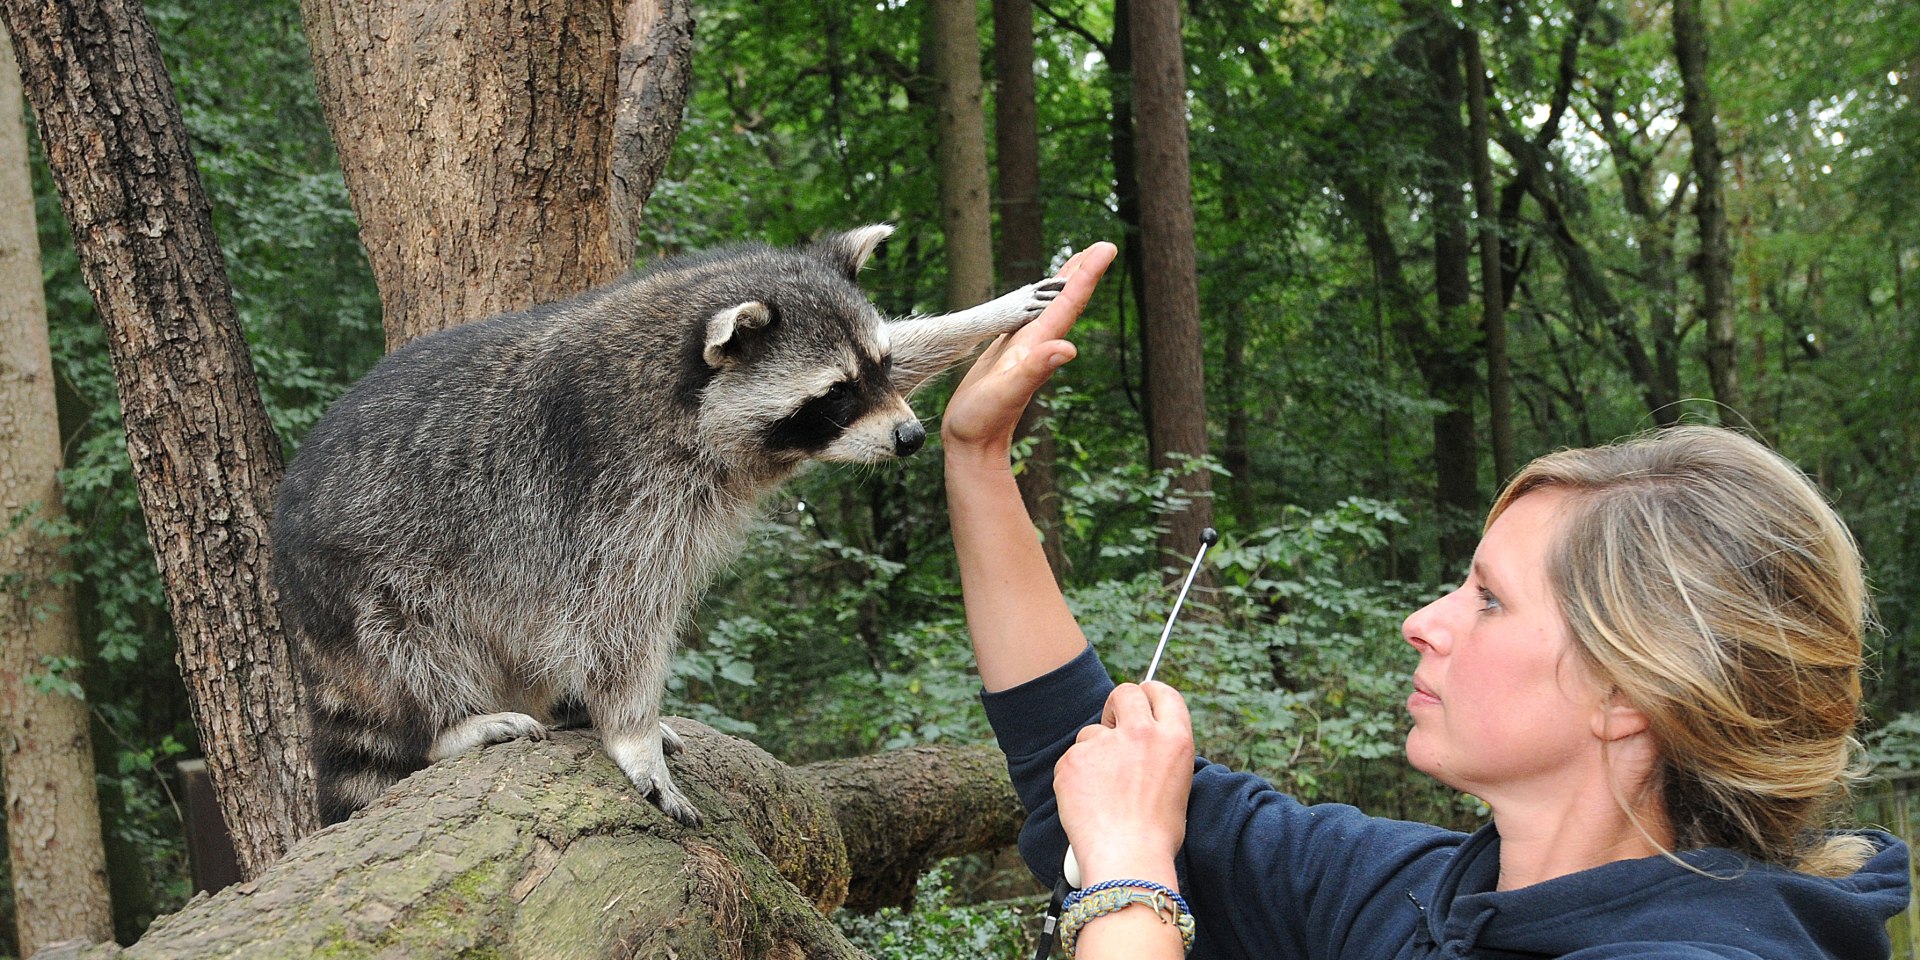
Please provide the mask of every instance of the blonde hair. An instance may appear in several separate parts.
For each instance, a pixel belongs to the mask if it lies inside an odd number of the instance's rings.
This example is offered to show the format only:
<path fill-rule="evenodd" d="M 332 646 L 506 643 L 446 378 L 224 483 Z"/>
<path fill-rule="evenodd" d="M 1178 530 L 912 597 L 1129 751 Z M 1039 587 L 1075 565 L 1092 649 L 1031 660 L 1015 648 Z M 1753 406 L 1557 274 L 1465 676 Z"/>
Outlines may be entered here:
<path fill-rule="evenodd" d="M 1556 452 L 1534 461 L 1509 482 L 1491 510 L 1488 525 L 1521 496 L 1546 487 L 1569 494 L 1566 518 L 1549 558 L 1550 580 L 1579 652 L 1594 676 L 1646 716 L 1659 756 L 1653 780 L 1679 848 L 1718 846 L 1815 875 L 1838 876 L 1856 871 L 1873 852 L 1865 838 L 1825 832 L 1826 818 L 1853 778 L 1868 600 L 1858 548 L 1831 506 L 1796 467 L 1752 438 L 1716 427 L 1680 426 L 1638 436 L 1614 446 Z"/>

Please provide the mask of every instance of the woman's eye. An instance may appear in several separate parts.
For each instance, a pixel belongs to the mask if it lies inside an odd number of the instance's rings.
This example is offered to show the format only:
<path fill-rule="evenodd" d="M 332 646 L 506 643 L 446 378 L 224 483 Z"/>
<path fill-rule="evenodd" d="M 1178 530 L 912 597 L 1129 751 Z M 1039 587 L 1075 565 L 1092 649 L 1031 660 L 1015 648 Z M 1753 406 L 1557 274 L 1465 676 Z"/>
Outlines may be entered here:
<path fill-rule="evenodd" d="M 1490 611 L 1500 608 L 1500 601 L 1489 591 L 1483 587 L 1478 587 L 1477 592 L 1481 602 L 1480 610 L 1485 611 Z"/>

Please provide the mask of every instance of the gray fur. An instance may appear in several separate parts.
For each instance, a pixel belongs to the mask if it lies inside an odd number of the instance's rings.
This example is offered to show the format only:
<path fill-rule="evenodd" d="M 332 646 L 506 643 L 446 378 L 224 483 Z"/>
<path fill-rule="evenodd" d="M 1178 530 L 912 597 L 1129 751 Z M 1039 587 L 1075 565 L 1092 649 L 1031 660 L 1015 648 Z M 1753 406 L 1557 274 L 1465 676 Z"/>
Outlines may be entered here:
<path fill-rule="evenodd" d="M 573 300 L 483 320 L 416 341 L 386 358 L 331 408 L 309 435 L 280 487 L 273 526 L 276 587 L 309 687 L 323 819 L 334 823 L 432 760 L 516 737 L 540 737 L 584 708 L 616 764 L 672 817 L 693 825 L 699 816 L 673 784 L 663 759 L 679 742 L 658 720 L 668 661 L 691 604 L 733 552 L 759 501 L 808 461 L 877 462 L 913 452 L 925 437 L 904 396 L 986 340 L 1031 320 L 1060 289 L 1050 280 L 958 314 L 885 323 L 853 279 L 890 227 L 871 225 L 795 250 L 750 246 L 672 260 Z"/>

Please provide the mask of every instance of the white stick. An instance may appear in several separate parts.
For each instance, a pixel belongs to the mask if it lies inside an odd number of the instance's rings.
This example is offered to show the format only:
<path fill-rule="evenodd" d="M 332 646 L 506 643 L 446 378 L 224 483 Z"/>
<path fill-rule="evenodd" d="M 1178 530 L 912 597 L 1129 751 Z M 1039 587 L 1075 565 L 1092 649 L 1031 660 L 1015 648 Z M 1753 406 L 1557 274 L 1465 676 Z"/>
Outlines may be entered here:
<path fill-rule="evenodd" d="M 1211 528 L 1207 528 L 1203 533 L 1201 546 L 1195 557 L 1164 627 L 1148 669 L 1141 682 L 1143 684 L 1152 680 L 1160 663 L 1172 629 L 1208 549 L 1217 541 L 1219 535 Z"/>

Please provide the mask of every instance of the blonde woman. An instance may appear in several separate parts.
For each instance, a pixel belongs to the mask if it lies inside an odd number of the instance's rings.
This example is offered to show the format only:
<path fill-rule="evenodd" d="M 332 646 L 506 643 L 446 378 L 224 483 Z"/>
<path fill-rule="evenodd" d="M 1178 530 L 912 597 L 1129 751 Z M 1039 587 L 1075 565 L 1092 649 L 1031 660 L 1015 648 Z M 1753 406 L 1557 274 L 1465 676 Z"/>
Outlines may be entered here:
<path fill-rule="evenodd" d="M 1405 620 L 1403 637 L 1420 655 L 1410 683 L 1408 757 L 1416 768 L 1487 803 L 1493 822 L 1473 834 L 1369 817 L 1346 805 L 1303 806 L 1257 778 L 1196 759 L 1182 697 L 1164 684 L 1113 686 L 1052 584 L 1008 467 L 1012 429 L 1032 392 L 1075 353 L 1064 337 L 1114 253 L 1099 243 L 1069 262 L 1067 289 L 1042 318 L 989 350 L 948 405 L 943 426 L 952 523 L 986 706 L 1030 815 L 1020 846 L 1034 872 L 1051 884 L 1070 838 L 1091 894 L 1067 910 L 1064 945 L 1082 960 L 1179 957 L 1189 936 L 1194 958 L 1887 958 L 1885 922 L 1908 904 L 1908 849 L 1885 832 L 1828 832 L 1825 821 L 1846 780 L 1859 704 L 1865 589 L 1852 539 L 1822 498 L 1793 467 L 1752 440 L 1712 427 L 1677 428 L 1612 447 L 1558 453 L 1531 463 L 1495 502 L 1465 582 Z"/>

